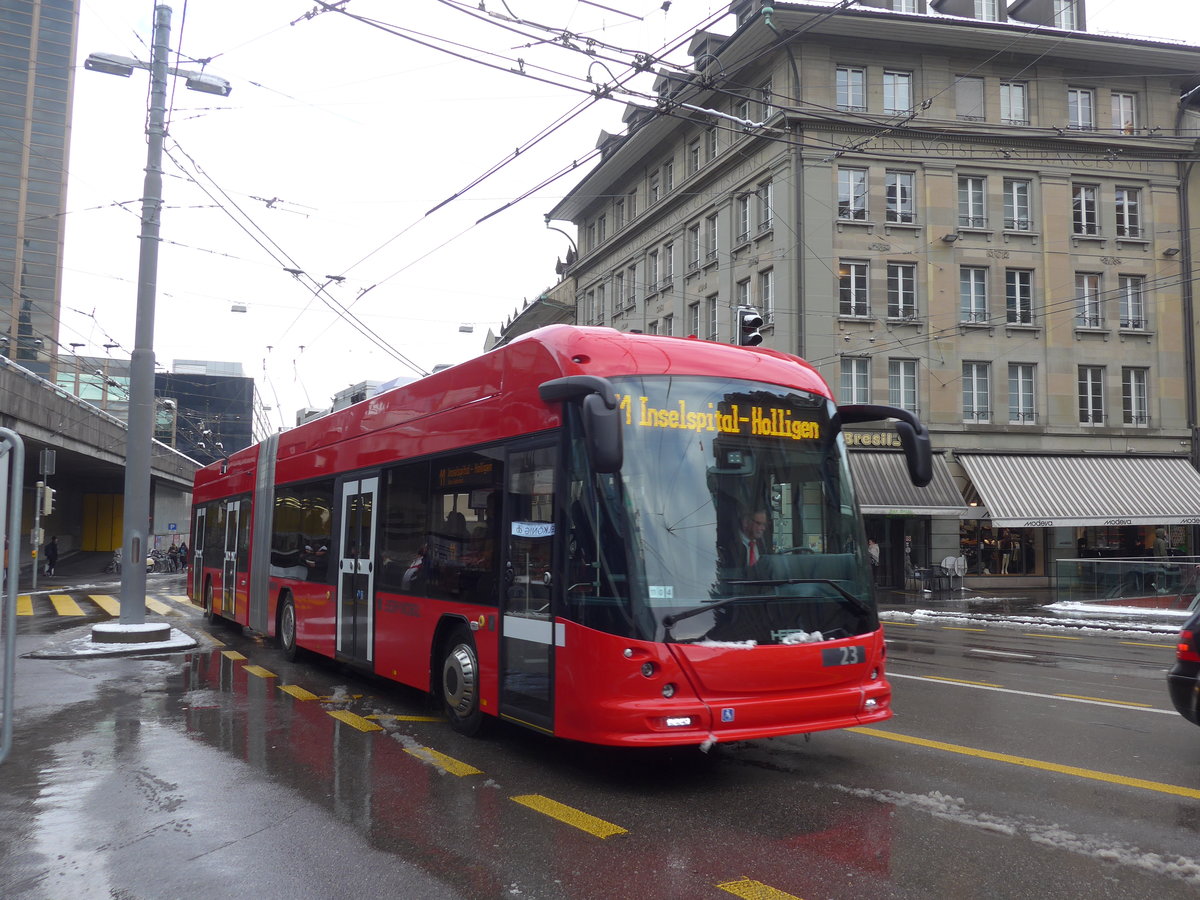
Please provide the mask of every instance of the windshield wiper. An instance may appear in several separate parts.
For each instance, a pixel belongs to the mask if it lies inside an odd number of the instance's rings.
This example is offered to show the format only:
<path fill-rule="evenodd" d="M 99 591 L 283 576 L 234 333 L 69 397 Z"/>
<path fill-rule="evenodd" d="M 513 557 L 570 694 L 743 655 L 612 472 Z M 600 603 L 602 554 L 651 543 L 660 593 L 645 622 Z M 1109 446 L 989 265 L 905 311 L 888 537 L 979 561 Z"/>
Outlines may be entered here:
<path fill-rule="evenodd" d="M 751 585 L 774 586 L 802 584 L 822 584 L 830 586 L 840 595 L 837 599 L 852 607 L 861 614 L 866 615 L 870 613 L 870 608 L 857 596 L 847 591 L 836 582 L 829 579 L 765 579 L 761 580 L 731 580 L 726 583 L 736 585 Z"/>
<path fill-rule="evenodd" d="M 761 600 L 766 595 L 741 595 L 726 598 L 704 605 L 685 610 L 681 612 L 664 616 L 662 620 L 663 626 L 668 630 L 680 621 L 700 614 L 707 611 L 717 609 L 742 600 Z M 740 584 L 747 584 L 755 582 L 736 582 Z"/>

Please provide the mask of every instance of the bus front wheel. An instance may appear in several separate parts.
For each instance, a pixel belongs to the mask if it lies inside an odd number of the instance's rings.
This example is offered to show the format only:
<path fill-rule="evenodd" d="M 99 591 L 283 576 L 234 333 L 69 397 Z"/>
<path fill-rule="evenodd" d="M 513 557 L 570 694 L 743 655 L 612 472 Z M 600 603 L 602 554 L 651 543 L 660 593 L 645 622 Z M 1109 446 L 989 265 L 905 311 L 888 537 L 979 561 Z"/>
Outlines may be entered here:
<path fill-rule="evenodd" d="M 290 595 L 286 595 L 280 603 L 277 632 L 277 640 L 285 658 L 289 661 L 296 661 L 298 654 L 298 649 L 296 639 L 296 616 L 294 602 Z"/>
<path fill-rule="evenodd" d="M 465 627 L 458 627 L 451 633 L 446 643 L 442 667 L 441 689 L 443 705 L 450 724 L 455 731 L 468 736 L 478 735 L 483 728 L 484 718 L 480 705 L 479 690 L 479 670 L 476 652 L 470 632 Z"/>
<path fill-rule="evenodd" d="M 211 580 L 205 582 L 203 597 L 203 615 L 205 620 L 210 623 L 213 623 L 217 617 L 214 608 L 214 594 Z"/>

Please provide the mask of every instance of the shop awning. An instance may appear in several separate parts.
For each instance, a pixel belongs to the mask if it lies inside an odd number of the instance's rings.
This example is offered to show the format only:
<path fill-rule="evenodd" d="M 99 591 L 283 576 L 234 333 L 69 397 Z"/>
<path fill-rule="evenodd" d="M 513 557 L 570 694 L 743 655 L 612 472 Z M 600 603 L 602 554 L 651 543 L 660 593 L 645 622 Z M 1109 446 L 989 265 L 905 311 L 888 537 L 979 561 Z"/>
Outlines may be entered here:
<path fill-rule="evenodd" d="M 981 500 L 980 518 L 989 518 L 995 527 L 1036 527 L 1177 524 L 1200 524 L 1200 475 L 1187 459 L 1177 457 L 1001 455 L 959 453 L 956 458 L 968 475 Z"/>
<path fill-rule="evenodd" d="M 858 495 L 861 512 L 868 515 L 902 515 L 925 516 L 938 515 L 961 516 L 967 508 L 962 496 L 956 486 L 943 457 L 939 453 L 933 456 L 933 479 L 928 486 L 921 488 L 912 484 L 902 453 L 850 451 L 850 467 Z"/>

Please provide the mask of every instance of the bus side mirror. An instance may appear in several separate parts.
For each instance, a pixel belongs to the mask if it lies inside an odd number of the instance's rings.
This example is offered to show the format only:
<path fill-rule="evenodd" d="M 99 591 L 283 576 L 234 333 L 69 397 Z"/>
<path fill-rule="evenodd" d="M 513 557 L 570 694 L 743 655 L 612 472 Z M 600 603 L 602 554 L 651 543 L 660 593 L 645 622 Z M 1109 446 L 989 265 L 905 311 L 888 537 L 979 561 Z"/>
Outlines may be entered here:
<path fill-rule="evenodd" d="M 594 470 L 601 474 L 611 474 L 619 471 L 623 462 L 623 446 L 622 431 L 618 409 L 608 407 L 601 395 L 593 393 L 584 397 L 581 406 L 584 433 Z"/>
<path fill-rule="evenodd" d="M 895 428 L 900 438 L 910 478 L 914 486 L 923 487 L 932 482 L 932 447 L 928 429 L 909 411 L 894 407 L 865 404 L 851 404 L 838 407 L 838 417 L 843 425 L 863 422 L 896 419 Z"/>

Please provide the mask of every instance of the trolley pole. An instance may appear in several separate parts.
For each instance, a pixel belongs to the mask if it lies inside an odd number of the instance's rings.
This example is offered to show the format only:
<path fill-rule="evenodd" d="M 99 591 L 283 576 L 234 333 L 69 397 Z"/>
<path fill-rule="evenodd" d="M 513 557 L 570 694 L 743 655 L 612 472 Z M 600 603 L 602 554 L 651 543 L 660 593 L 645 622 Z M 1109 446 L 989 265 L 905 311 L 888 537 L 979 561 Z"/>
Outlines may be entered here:
<path fill-rule="evenodd" d="M 165 122 L 171 8 L 164 6 L 155 6 L 150 75 L 151 83 L 148 128 L 148 146 L 141 219 L 139 268 L 136 307 L 135 343 L 131 358 L 123 522 L 124 565 L 121 576 L 120 623 L 140 625 L 145 623 L 146 559 L 150 526 L 151 455 L 153 434 L 154 356 L 153 346 L 158 255 L 162 202 L 162 163 Z"/>

